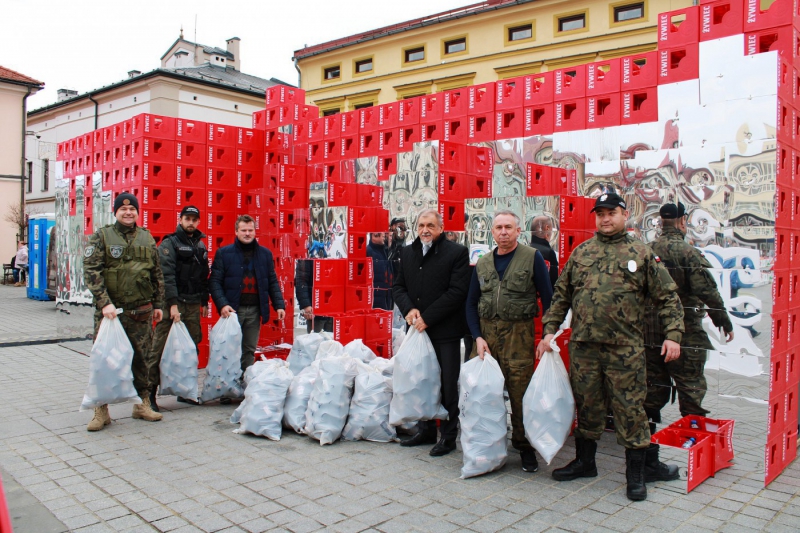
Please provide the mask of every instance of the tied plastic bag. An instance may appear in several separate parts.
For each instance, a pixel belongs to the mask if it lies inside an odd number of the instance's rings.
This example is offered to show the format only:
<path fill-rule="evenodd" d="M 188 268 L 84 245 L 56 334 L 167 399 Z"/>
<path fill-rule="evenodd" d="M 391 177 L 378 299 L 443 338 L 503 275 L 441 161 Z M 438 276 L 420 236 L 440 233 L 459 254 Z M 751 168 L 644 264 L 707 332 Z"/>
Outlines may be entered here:
<path fill-rule="evenodd" d="M 329 357 L 338 357 L 344 353 L 344 349 L 341 343 L 337 341 L 333 340 L 324 340 L 319 346 L 316 356 L 316 360 L 320 360 Z"/>
<path fill-rule="evenodd" d="M 186 326 L 183 322 L 172 323 L 160 363 L 160 395 L 172 395 L 198 401 L 198 359 L 197 348 Z"/>
<path fill-rule="evenodd" d="M 241 352 L 242 332 L 236 314 L 232 314 L 228 317 L 219 319 L 212 329 L 209 340 L 210 344 L 209 360 L 206 371 L 206 376 L 201 397 L 201 402 L 208 402 L 222 397 L 241 398 L 243 393 L 239 380 L 242 376 L 241 365 Z"/>
<path fill-rule="evenodd" d="M 479 357 L 473 358 L 462 366 L 459 378 L 460 397 L 459 402 L 459 418 L 461 429 L 461 443 L 463 454 L 462 479 L 482 475 L 501 468 L 507 461 L 507 412 L 503 395 L 504 385 L 504 378 L 498 362 L 488 352 L 482 361 Z"/>
<path fill-rule="evenodd" d="M 391 378 L 384 377 L 376 368 L 369 367 L 365 370 L 360 372 L 355 379 L 354 393 L 351 401 L 348 419 L 342 434 L 343 440 L 364 440 L 376 442 L 390 442 L 396 440 L 396 431 L 389 423 L 389 408 L 392 396 Z"/>
<path fill-rule="evenodd" d="M 393 396 L 390 406 L 390 424 L 395 427 L 412 422 L 447 418 L 448 414 L 441 404 L 441 370 L 435 352 L 427 334 L 412 327 L 408 331 L 405 339 L 399 351 L 394 358 L 393 381 Z"/>
<path fill-rule="evenodd" d="M 541 358 L 523 398 L 523 421 L 526 438 L 549 465 L 568 437 L 575 415 L 575 403 L 567 372 L 560 356 L 560 350 L 556 343 L 556 339 L 563 330 L 559 330 L 551 341 L 549 350 Z"/>
<path fill-rule="evenodd" d="M 245 390 L 249 383 L 266 371 L 272 369 L 272 364 L 268 361 L 259 360 L 245 370 L 243 377 L 243 381 Z M 237 424 L 240 422 L 241 414 L 245 406 L 246 401 L 243 401 L 232 414 L 229 421 L 233 424 Z"/>
<path fill-rule="evenodd" d="M 373 351 L 365 345 L 361 339 L 356 339 L 344 346 L 344 352 L 356 359 L 365 363 L 369 363 L 377 357 Z"/>
<path fill-rule="evenodd" d="M 133 384 L 133 375 L 131 366 L 134 353 L 133 349 L 119 319 L 110 319 L 103 317 L 96 339 L 91 350 L 89 366 L 89 380 L 87 389 L 80 407 L 81 411 L 89 410 L 102 405 L 129 402 L 142 403 Z M 118 313 L 123 311 L 118 309 Z"/>
<path fill-rule="evenodd" d="M 391 378 L 393 374 L 394 364 L 394 359 L 386 359 L 378 356 L 375 360 L 370 361 L 369 366 L 374 368 L 378 370 L 381 374 L 387 377 Z"/>
<path fill-rule="evenodd" d="M 403 342 L 405 339 L 405 330 L 398 328 L 392 328 L 392 345 L 393 353 L 397 353 L 401 347 Z"/>
<path fill-rule="evenodd" d="M 289 387 L 284 407 L 284 415 L 283 422 L 284 426 L 291 429 L 300 434 L 305 434 L 306 414 L 310 397 L 313 390 L 319 369 L 319 363 L 315 361 L 304 369 L 297 375 L 295 375 Z"/>
<path fill-rule="evenodd" d="M 346 355 L 335 357 L 325 357 L 319 361 L 319 369 L 308 404 L 305 431 L 310 437 L 320 441 L 321 445 L 330 444 L 339 439 L 346 422 L 352 396 L 355 376 L 357 372 L 355 360 Z"/>
<path fill-rule="evenodd" d="M 290 369 L 295 376 L 314 361 L 321 343 L 326 340 L 324 336 L 318 333 L 309 333 L 311 334 L 298 335 L 295 339 L 287 359 Z"/>
<path fill-rule="evenodd" d="M 282 429 L 282 421 L 284 413 L 284 405 L 293 376 L 286 362 L 279 359 L 273 359 L 266 362 L 267 367 L 250 381 L 244 393 L 245 398 L 237 411 L 241 409 L 239 421 L 241 427 L 233 431 L 237 433 L 251 433 L 255 435 L 267 437 L 272 440 L 280 440 Z"/>

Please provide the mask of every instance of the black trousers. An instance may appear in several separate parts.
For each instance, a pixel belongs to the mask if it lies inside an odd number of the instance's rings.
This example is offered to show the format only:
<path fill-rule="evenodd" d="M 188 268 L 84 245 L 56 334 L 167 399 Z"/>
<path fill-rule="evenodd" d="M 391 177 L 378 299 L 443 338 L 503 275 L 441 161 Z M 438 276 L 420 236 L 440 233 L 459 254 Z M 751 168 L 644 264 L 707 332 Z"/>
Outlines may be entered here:
<path fill-rule="evenodd" d="M 461 363 L 461 339 L 442 342 L 431 341 L 441 369 L 441 403 L 448 413 L 448 419 L 441 421 L 440 431 L 442 439 L 453 440 L 457 438 L 459 409 L 458 408 L 458 385 Z M 437 421 L 433 420 L 420 423 L 419 430 L 435 434 Z"/>

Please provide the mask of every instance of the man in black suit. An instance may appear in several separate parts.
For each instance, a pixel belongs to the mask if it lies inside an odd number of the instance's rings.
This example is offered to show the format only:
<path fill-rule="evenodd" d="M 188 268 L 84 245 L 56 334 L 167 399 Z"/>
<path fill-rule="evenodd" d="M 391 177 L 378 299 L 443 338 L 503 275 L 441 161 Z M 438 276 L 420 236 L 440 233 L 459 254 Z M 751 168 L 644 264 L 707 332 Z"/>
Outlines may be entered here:
<path fill-rule="evenodd" d="M 456 440 L 458 429 L 458 381 L 460 369 L 460 341 L 466 332 L 465 303 L 470 281 L 470 275 L 468 251 L 466 247 L 446 239 L 441 215 L 436 210 L 426 209 L 419 214 L 417 221 L 417 237 L 412 244 L 403 248 L 400 255 L 400 263 L 393 286 L 394 300 L 409 325 L 420 331 L 426 331 L 434 348 L 441 370 L 441 382 L 442 404 L 448 412 L 448 420 L 441 423 L 441 438 L 437 441 L 436 421 L 420 422 L 417 435 L 402 442 L 402 446 L 413 446 L 436 443 L 430 452 L 430 456 L 443 456 L 456 449 Z"/>

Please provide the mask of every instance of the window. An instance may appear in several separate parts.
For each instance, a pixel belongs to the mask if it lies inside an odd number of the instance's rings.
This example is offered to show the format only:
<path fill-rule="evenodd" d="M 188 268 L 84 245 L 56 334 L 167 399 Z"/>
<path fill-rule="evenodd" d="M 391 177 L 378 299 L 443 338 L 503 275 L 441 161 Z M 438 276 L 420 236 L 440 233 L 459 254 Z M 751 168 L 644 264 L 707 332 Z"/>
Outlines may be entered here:
<path fill-rule="evenodd" d="M 49 191 L 49 159 L 42 159 L 42 191 Z"/>
<path fill-rule="evenodd" d="M 355 61 L 355 67 L 354 69 L 356 74 L 361 74 L 373 71 L 373 59 L 371 58 L 364 59 Z"/>
<path fill-rule="evenodd" d="M 421 61 L 425 59 L 425 47 L 416 47 L 414 48 L 406 49 L 404 52 L 404 59 L 406 63 Z"/>
<path fill-rule="evenodd" d="M 558 31 L 563 32 L 572 31 L 582 29 L 586 27 L 586 18 L 585 13 L 581 13 L 581 14 L 563 17 L 558 19 Z"/>
<path fill-rule="evenodd" d="M 618 6 L 613 7 L 613 12 L 614 22 L 624 22 L 637 19 L 644 18 L 645 10 L 643 1 L 638 3 Z"/>
<path fill-rule="evenodd" d="M 323 69 L 323 80 L 332 80 L 340 78 L 341 72 L 340 64 L 333 66 L 327 67 Z"/>
<path fill-rule="evenodd" d="M 324 110 L 322 114 L 324 116 L 329 116 L 337 114 L 340 112 L 340 108 L 333 108 L 325 110 Z"/>
<path fill-rule="evenodd" d="M 32 192 L 32 181 L 33 167 L 33 163 L 31 162 L 27 162 L 27 192 L 30 193 Z"/>
<path fill-rule="evenodd" d="M 444 42 L 444 55 L 455 54 L 461 52 L 465 52 L 467 49 L 466 37 L 462 37 L 454 39 Z"/>
<path fill-rule="evenodd" d="M 508 28 L 508 32 L 507 37 L 508 41 L 517 41 L 524 40 L 532 38 L 533 34 L 532 24 L 525 24 L 527 25 L 512 27 Z"/>
<path fill-rule="evenodd" d="M 367 103 L 357 104 L 353 106 L 354 109 L 358 109 L 371 107 L 375 106 L 373 102 L 369 102 Z"/>

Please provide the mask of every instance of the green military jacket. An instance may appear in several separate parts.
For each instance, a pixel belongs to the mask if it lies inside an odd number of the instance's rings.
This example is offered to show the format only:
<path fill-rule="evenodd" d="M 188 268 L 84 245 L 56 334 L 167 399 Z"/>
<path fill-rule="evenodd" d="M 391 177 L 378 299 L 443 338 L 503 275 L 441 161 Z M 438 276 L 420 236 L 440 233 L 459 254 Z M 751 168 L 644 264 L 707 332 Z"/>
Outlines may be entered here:
<path fill-rule="evenodd" d="M 659 309 L 658 313 L 667 339 L 680 343 L 683 331 L 683 312 L 676 292 L 677 288 L 666 270 L 658 261 L 649 247 L 623 231 L 612 236 L 597 233 L 595 237 L 581 244 L 570 256 L 555 287 L 553 300 L 550 308 L 543 318 L 544 334 L 554 334 L 564 319 L 569 309 L 573 311 L 571 340 L 644 347 L 643 332 L 646 298 L 650 297 Z"/>
<path fill-rule="evenodd" d="M 124 309 L 130 309 L 151 303 L 157 308 L 163 307 L 164 299 L 164 281 L 155 242 L 148 230 L 137 226 L 128 227 L 116 222 L 96 231 L 90 238 L 84 252 L 84 274 L 86 285 L 94 296 L 96 308 L 101 309 L 111 303 Z"/>
<path fill-rule="evenodd" d="M 700 334 L 707 339 L 702 326 L 702 321 L 707 311 L 716 327 L 721 327 L 727 333 L 733 329 L 723 300 L 717 289 L 717 285 L 708 269 L 713 267 L 699 250 L 687 243 L 682 232 L 678 228 L 664 227 L 660 237 L 650 244 L 653 251 L 667 269 L 677 286 L 677 293 L 684 311 L 685 336 Z M 649 326 L 660 333 L 658 320 L 648 320 Z"/>
<path fill-rule="evenodd" d="M 534 280 L 534 261 L 537 250 L 523 246 L 518 245 L 501 281 L 494 265 L 494 253 L 488 253 L 481 257 L 476 265 L 476 272 L 481 292 L 478 304 L 478 314 L 481 318 L 492 319 L 497 318 L 507 321 L 513 321 L 532 320 L 538 313 L 536 286 Z"/>

